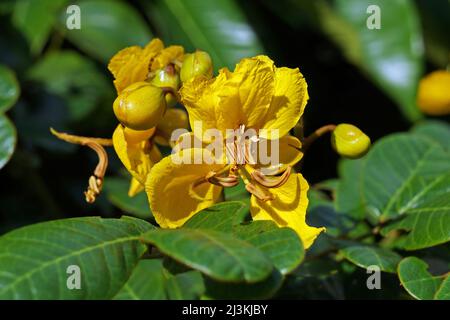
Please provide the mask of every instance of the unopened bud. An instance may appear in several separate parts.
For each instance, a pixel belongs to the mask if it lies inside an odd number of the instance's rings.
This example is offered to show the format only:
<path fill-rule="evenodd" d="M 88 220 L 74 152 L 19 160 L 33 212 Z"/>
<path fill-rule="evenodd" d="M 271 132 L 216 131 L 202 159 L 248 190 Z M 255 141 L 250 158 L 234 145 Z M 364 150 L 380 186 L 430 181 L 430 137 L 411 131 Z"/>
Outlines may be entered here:
<path fill-rule="evenodd" d="M 348 124 L 343 123 L 336 126 L 331 136 L 331 142 L 334 149 L 341 156 L 354 159 L 359 158 L 365 155 L 369 149 L 371 144 L 370 138 L 354 125 Z"/>
<path fill-rule="evenodd" d="M 125 126 L 134 130 L 147 130 L 156 126 L 163 116 L 166 108 L 166 103 L 163 90 L 153 85 L 146 82 L 137 82 L 124 89 L 114 102 L 113 107 L 114 112 L 118 120 Z"/>
<path fill-rule="evenodd" d="M 193 53 L 185 55 L 184 59 L 180 73 L 181 81 L 184 82 L 188 81 L 196 76 L 203 75 L 209 78 L 212 77 L 213 72 L 213 68 L 212 61 L 208 53 L 203 51 L 197 51 Z"/>

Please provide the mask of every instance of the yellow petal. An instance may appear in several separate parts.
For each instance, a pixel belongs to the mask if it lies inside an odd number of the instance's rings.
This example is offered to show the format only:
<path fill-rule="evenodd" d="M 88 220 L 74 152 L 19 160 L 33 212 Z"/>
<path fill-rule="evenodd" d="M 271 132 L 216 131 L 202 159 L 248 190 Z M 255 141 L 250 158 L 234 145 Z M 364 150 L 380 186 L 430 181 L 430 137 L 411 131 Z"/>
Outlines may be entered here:
<path fill-rule="evenodd" d="M 308 184 L 301 174 L 292 174 L 284 185 L 278 188 L 264 189 L 266 193 L 271 193 L 276 199 L 265 202 L 262 202 L 252 195 L 251 200 L 251 213 L 254 220 L 271 220 L 281 227 L 289 227 L 296 231 L 303 243 L 305 249 L 309 248 L 320 233 L 326 229 L 322 227 L 319 228 L 308 226 L 305 221 L 308 204 L 307 192 L 309 188 Z"/>
<path fill-rule="evenodd" d="M 146 181 L 145 188 L 153 214 L 158 224 L 164 228 L 174 228 L 182 226 L 189 218 L 199 211 L 212 205 L 219 200 L 220 195 L 222 188 L 218 186 L 205 182 L 196 186 L 192 186 L 195 182 L 202 178 L 211 171 L 219 171 L 224 165 L 215 164 L 209 165 L 204 162 L 200 164 L 187 164 L 179 163 L 173 157 L 181 157 L 185 159 L 204 156 L 209 157 L 205 150 L 199 149 L 187 149 L 164 158 L 152 168 L 151 172 Z"/>
<path fill-rule="evenodd" d="M 143 81 L 146 79 L 149 72 L 149 64 L 154 58 L 164 47 L 160 39 L 153 39 L 144 49 L 138 46 L 134 46 L 123 49 L 113 56 L 108 65 L 108 68 L 115 78 L 114 83 L 117 90 L 118 94 L 128 86 L 136 82 Z"/>
<path fill-rule="evenodd" d="M 296 163 L 300 161 L 303 156 L 301 149 L 301 144 L 300 140 L 293 136 L 287 135 L 278 140 L 272 140 L 260 139 L 258 146 L 258 154 L 257 163 L 254 167 L 261 170 L 265 175 L 276 175 L 286 170 L 287 166 L 293 167 Z M 262 155 L 266 156 L 265 160 Z M 275 153 L 279 153 L 277 157 Z"/>
<path fill-rule="evenodd" d="M 209 80 L 204 77 L 197 77 L 184 84 L 180 92 L 182 101 L 189 113 L 191 128 L 195 131 L 194 127 L 195 121 L 202 121 L 202 133 L 206 130 L 214 128 L 221 130 L 225 138 L 227 129 L 235 130 L 241 125 L 258 130 L 268 129 L 264 132 L 260 132 L 260 136 L 269 139 L 279 138 L 287 134 L 298 121 L 303 113 L 308 98 L 306 82 L 298 69 L 280 68 L 275 67 L 272 60 L 266 56 L 258 56 L 251 58 L 243 59 L 237 65 L 233 73 L 226 69 L 220 70 L 216 78 Z M 278 129 L 278 135 L 269 131 Z"/>
<path fill-rule="evenodd" d="M 133 177 L 132 176 L 130 183 L 128 194 L 129 197 L 133 197 L 144 190 L 144 185 L 141 184 L 138 180 Z"/>
<path fill-rule="evenodd" d="M 184 83 L 180 90 L 180 94 L 182 102 L 189 114 L 189 119 L 191 128 L 196 134 L 200 132 L 201 136 L 207 129 L 216 129 L 221 130 L 224 128 L 219 128 L 217 122 L 216 107 L 219 103 L 219 95 L 218 97 L 219 88 L 222 87 L 227 78 L 229 72 L 226 68 L 219 70 L 219 74 L 216 78 L 209 79 L 203 76 L 195 77 L 189 81 Z M 201 130 L 193 130 L 198 126 L 196 125 L 201 124 Z"/>
<path fill-rule="evenodd" d="M 235 129 L 242 124 L 249 128 L 260 129 L 265 125 L 263 121 L 268 110 L 274 93 L 274 73 L 275 69 L 273 61 L 266 56 L 258 56 L 241 60 L 237 65 L 233 73 L 228 75 L 227 80 L 219 89 L 220 102 L 216 108 L 217 125 L 219 129 Z"/>
<path fill-rule="evenodd" d="M 277 68 L 275 72 L 275 88 L 274 95 L 270 104 L 270 108 L 265 115 L 263 128 L 268 130 L 268 132 L 262 131 L 260 135 L 262 137 L 270 138 L 270 130 L 277 129 L 279 130 L 279 138 L 285 135 L 296 125 L 303 113 L 308 99 L 307 85 L 305 80 L 298 68 L 294 69 L 284 67 L 282 68 Z"/>
<path fill-rule="evenodd" d="M 126 138 L 125 128 L 119 124 L 113 134 L 113 145 L 117 155 L 123 164 L 133 177 L 142 184 L 145 184 L 146 178 L 149 173 L 152 166 L 161 159 L 161 155 L 158 149 L 154 144 L 152 145 L 146 140 L 139 142 L 128 142 Z"/>
<path fill-rule="evenodd" d="M 180 109 L 176 109 L 170 108 L 172 109 L 167 109 L 165 114 L 163 118 L 157 127 L 157 135 L 155 138 L 157 143 L 161 145 L 168 146 L 172 136 L 173 132 L 178 129 L 185 129 L 187 130 L 189 126 L 189 122 L 188 117 L 186 111 Z"/>
<path fill-rule="evenodd" d="M 184 53 L 184 48 L 181 46 L 170 46 L 160 51 L 158 55 L 153 59 L 151 66 L 151 71 L 154 71 L 162 68 L 166 66 L 167 64 L 175 62 L 177 60 L 182 60 Z"/>

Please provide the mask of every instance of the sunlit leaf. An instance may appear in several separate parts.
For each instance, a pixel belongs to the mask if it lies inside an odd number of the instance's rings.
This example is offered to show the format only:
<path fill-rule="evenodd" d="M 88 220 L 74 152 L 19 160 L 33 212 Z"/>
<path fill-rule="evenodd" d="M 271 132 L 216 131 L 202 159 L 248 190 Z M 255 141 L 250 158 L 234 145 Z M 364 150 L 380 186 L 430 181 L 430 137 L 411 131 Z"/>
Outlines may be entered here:
<path fill-rule="evenodd" d="M 379 267 L 383 271 L 394 273 L 396 272 L 396 268 L 402 257 L 398 254 L 393 251 L 387 249 L 365 246 L 350 246 L 345 248 L 340 251 L 343 255 L 346 258 L 353 263 L 363 268 L 367 268 L 370 266 L 375 265 Z"/>
<path fill-rule="evenodd" d="M 142 1 L 147 13 L 160 31 L 164 40 L 170 43 L 182 44 L 190 51 L 200 49 L 208 52 L 211 56 L 216 70 L 225 66 L 232 68 L 241 58 L 248 57 L 263 53 L 263 49 L 255 32 L 246 20 L 242 11 L 233 0 L 218 0 L 214 1 L 192 0 L 188 1 L 176 0 L 159 0 L 154 2 Z"/>
<path fill-rule="evenodd" d="M 424 300 L 430 300 L 434 298 L 437 293 L 440 298 L 443 298 L 448 295 L 448 280 L 445 281 L 445 288 L 440 288 L 443 284 L 444 278 L 433 276 L 427 271 L 428 266 L 427 263 L 420 259 L 415 257 L 408 257 L 401 261 L 398 266 L 398 276 L 405 290 L 412 296 L 417 299 Z"/>
<path fill-rule="evenodd" d="M 146 233 L 142 238 L 142 240 L 157 247 L 164 254 L 215 279 L 223 281 L 257 282 L 266 278 L 272 272 L 272 265 L 269 260 L 260 250 L 246 242 L 238 239 L 226 233 L 211 230 L 182 228 L 175 230 L 159 229 Z"/>
<path fill-rule="evenodd" d="M 67 16 L 65 11 L 61 13 L 60 31 L 65 33 L 66 37 L 78 47 L 89 54 L 105 63 L 118 51 L 128 46 L 137 45 L 143 46 L 148 43 L 152 36 L 145 22 L 135 9 L 126 2 L 118 1 L 92 0 L 87 0 L 78 3 L 81 14 L 81 28 L 69 30 L 66 27 L 66 20 Z"/>
<path fill-rule="evenodd" d="M 9 108 L 15 104 L 19 96 L 20 92 L 20 88 L 17 80 L 13 72 L 8 68 L 4 66 L 0 65 L 0 113 L 6 112 Z"/>
<path fill-rule="evenodd" d="M 116 295 L 125 283 L 142 255 L 146 250 L 146 246 L 139 241 L 139 236 L 153 227 L 145 221 L 133 218 L 111 219 L 103 219 L 96 217 L 87 217 L 58 220 L 36 224 L 15 230 L 0 237 L 0 298 L 5 299 L 109 299 Z M 71 273 L 67 272 L 69 266 L 79 267 L 81 288 L 77 290 L 70 290 L 67 285 Z"/>
<path fill-rule="evenodd" d="M 418 120 L 421 116 L 416 104 L 416 89 L 422 73 L 424 52 L 418 16 L 413 1 L 397 0 L 336 0 L 335 5 L 336 11 L 353 30 L 356 34 L 360 52 L 355 60 L 355 55 L 351 56 L 352 61 L 362 68 L 376 84 L 386 92 L 400 107 L 406 117 L 412 121 Z M 372 20 L 371 15 L 375 20 L 376 10 L 380 13 L 379 28 L 370 28 Z M 341 38 L 341 44 L 344 48 L 346 39 Z"/>
<path fill-rule="evenodd" d="M 16 135 L 16 131 L 14 126 L 10 120 L 4 115 L 0 113 L 0 169 L 5 166 L 5 165 L 9 160 L 14 152 L 15 147 L 17 138 Z"/>

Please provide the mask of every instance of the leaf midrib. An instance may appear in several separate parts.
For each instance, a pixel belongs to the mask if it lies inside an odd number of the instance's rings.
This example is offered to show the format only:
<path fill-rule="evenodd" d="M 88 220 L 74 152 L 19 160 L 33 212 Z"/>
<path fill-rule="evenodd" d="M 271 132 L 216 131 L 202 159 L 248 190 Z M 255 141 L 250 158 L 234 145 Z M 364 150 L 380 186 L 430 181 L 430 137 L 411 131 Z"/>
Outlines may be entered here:
<path fill-rule="evenodd" d="M 83 248 L 62 256 L 56 258 L 56 259 L 48 261 L 44 263 L 39 265 L 38 267 L 34 268 L 18 277 L 11 283 L 0 290 L 0 295 L 15 287 L 19 283 L 24 280 L 28 278 L 33 274 L 44 269 L 53 264 L 56 264 L 62 261 L 71 257 L 78 256 L 84 253 L 92 251 L 100 248 L 104 248 L 108 246 L 120 243 L 134 240 L 139 241 L 139 236 L 131 236 L 133 237 L 128 237 L 116 239 L 104 242 L 97 245 Z"/>

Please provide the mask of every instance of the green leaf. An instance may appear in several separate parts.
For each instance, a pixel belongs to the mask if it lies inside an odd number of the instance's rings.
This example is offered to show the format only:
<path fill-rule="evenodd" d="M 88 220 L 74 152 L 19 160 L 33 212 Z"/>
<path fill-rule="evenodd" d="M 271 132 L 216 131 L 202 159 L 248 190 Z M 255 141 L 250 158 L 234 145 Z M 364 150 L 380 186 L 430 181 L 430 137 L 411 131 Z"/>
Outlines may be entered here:
<path fill-rule="evenodd" d="M 242 283 L 237 283 L 239 284 L 219 282 L 205 277 L 205 284 L 206 290 L 205 297 L 212 299 L 244 299 L 248 300 L 263 299 L 268 299 L 274 296 L 281 286 L 283 282 L 283 277 L 277 270 L 273 270 L 270 276 L 265 280 L 255 283 L 250 284 Z"/>
<path fill-rule="evenodd" d="M 286 274 L 292 271 L 300 265 L 304 257 L 304 251 L 302 243 L 295 231 L 289 228 L 279 228 L 273 221 L 254 221 L 248 224 L 235 227 L 235 232 L 238 237 L 253 245 L 264 253 L 271 260 L 274 265 L 282 274 Z"/>
<path fill-rule="evenodd" d="M 382 248 L 378 248 L 366 246 L 358 246 L 350 246 L 340 250 L 340 253 L 347 259 L 358 266 L 363 268 L 367 268 L 372 265 L 376 265 L 383 271 L 387 272 L 396 273 L 396 268 L 402 257 L 396 253 L 390 250 Z"/>
<path fill-rule="evenodd" d="M 72 120 L 79 120 L 88 115 L 98 104 L 103 98 L 108 97 L 113 90 L 105 76 L 97 70 L 95 64 L 78 53 L 73 51 L 60 51 L 58 52 L 52 52 L 36 63 L 29 71 L 28 78 L 32 80 L 42 82 L 48 91 L 53 94 L 58 95 L 64 99 L 69 108 Z"/>
<path fill-rule="evenodd" d="M 205 287 L 203 279 L 201 273 L 197 271 L 189 271 L 184 273 L 178 274 L 167 279 L 166 288 L 169 299 L 174 300 L 191 300 L 198 299 L 205 291 Z"/>
<path fill-rule="evenodd" d="M 450 149 L 450 125 L 442 121 L 432 120 L 421 122 L 414 126 L 411 132 L 430 139 L 442 145 L 442 147 L 448 150 Z"/>
<path fill-rule="evenodd" d="M 381 234 L 385 235 L 394 230 L 404 231 L 395 240 L 394 245 L 401 249 L 410 250 L 422 249 L 444 243 L 450 241 L 450 173 L 440 177 L 433 181 L 431 191 L 428 200 L 416 207 L 409 209 L 407 216 L 398 221 L 393 222 L 381 230 Z"/>
<path fill-rule="evenodd" d="M 96 217 L 85 217 L 51 221 L 37 224 L 17 229 L 0 237 L 0 247 L 2 251 L 0 255 L 0 299 L 109 299 L 117 294 L 129 277 L 146 248 L 139 240 L 140 235 L 152 228 L 150 224 L 142 220 L 126 217 L 119 219 L 103 219 Z M 69 290 L 67 285 L 70 281 L 67 268 L 73 265 L 80 267 L 81 290 Z"/>
<path fill-rule="evenodd" d="M 66 0 L 43 0 L 39 1 L 31 0 L 19 0 L 15 5 L 12 18 L 15 26 L 22 32 L 29 43 L 32 54 L 37 54 L 41 52 L 45 44 L 56 21 L 57 13 L 62 6 L 68 1 Z"/>
<path fill-rule="evenodd" d="M 364 219 L 366 214 L 362 189 L 362 178 L 364 163 L 366 158 L 361 158 L 363 159 L 351 160 L 346 159 L 340 161 L 338 165 L 338 170 L 340 178 L 336 189 L 335 204 L 335 208 L 338 212 L 346 214 L 358 220 Z"/>
<path fill-rule="evenodd" d="M 114 298 L 117 300 L 163 300 L 167 298 L 165 287 L 166 277 L 164 273 L 164 269 L 162 264 L 162 260 L 156 259 L 140 260 L 128 281 L 124 285 Z"/>
<path fill-rule="evenodd" d="M 65 33 L 66 37 L 78 47 L 93 57 L 98 59 L 106 64 L 113 55 L 123 48 L 134 45 L 145 46 L 152 37 L 152 35 L 143 19 L 133 7 L 122 1 L 87 0 L 78 3 L 81 13 L 81 29 L 66 30 L 66 20 L 67 16 L 65 12 L 62 13 L 60 21 L 60 31 Z"/>
<path fill-rule="evenodd" d="M 10 159 L 14 151 L 16 144 L 17 137 L 15 128 L 11 121 L 4 115 L 0 113 L 0 169 L 3 168 Z"/>
<path fill-rule="evenodd" d="M 226 67 L 232 68 L 241 58 L 248 57 L 263 53 L 263 49 L 254 31 L 247 22 L 243 13 L 234 0 L 218 0 L 214 1 L 192 0 L 188 1 L 176 0 L 159 0 L 155 2 L 141 1 L 142 5 L 146 8 L 146 12 L 157 27 L 165 41 L 184 45 L 190 51 L 200 49 L 208 52 L 211 56 L 215 69 Z"/>
<path fill-rule="evenodd" d="M 8 68 L 0 64 L 0 113 L 4 113 L 11 107 L 15 104 L 20 94 L 20 88 L 14 72 Z"/>
<path fill-rule="evenodd" d="M 416 89 L 422 73 L 424 52 L 419 20 L 413 1 L 397 0 L 336 0 L 335 5 L 336 11 L 356 34 L 358 47 L 360 51 L 350 57 L 352 61 L 364 70 L 374 82 L 390 96 L 400 107 L 406 117 L 413 122 L 422 117 L 416 105 Z M 379 7 L 381 16 L 380 21 L 380 29 L 368 29 L 367 24 L 373 12 L 367 13 L 367 9 L 373 4 Z M 346 48 L 347 38 L 343 37 L 339 40 L 342 46 Z"/>
<path fill-rule="evenodd" d="M 238 185 L 234 186 L 235 187 L 224 188 L 224 197 L 226 201 L 241 201 L 247 203 L 249 206 L 250 202 L 250 193 L 246 190 L 245 185 L 246 184 L 240 178 L 239 181 Z"/>
<path fill-rule="evenodd" d="M 438 290 L 435 295 L 435 299 L 442 300 L 450 300 L 450 277 L 447 275 L 443 282 Z"/>
<path fill-rule="evenodd" d="M 367 157 L 363 177 L 363 192 L 365 202 L 370 213 L 382 221 L 394 218 L 423 207 L 425 201 L 429 211 L 429 199 L 442 193 L 446 188 L 442 189 L 440 185 L 443 175 L 450 172 L 450 153 L 446 152 L 440 145 L 432 142 L 428 139 L 413 135 L 401 134 L 395 134 L 382 139 L 372 148 Z"/>
<path fill-rule="evenodd" d="M 408 293 L 416 299 L 425 300 L 430 300 L 434 298 L 437 292 L 439 297 L 441 297 L 440 289 L 444 279 L 441 277 L 433 277 L 427 270 L 428 266 L 427 263 L 420 259 L 415 257 L 406 257 L 398 264 L 398 275 L 402 285 Z M 445 280 L 446 284 L 443 293 L 448 292 L 448 280 Z"/>
<path fill-rule="evenodd" d="M 297 234 L 291 228 L 279 228 L 276 224 L 271 221 L 255 221 L 241 225 L 245 216 L 248 214 L 248 208 L 244 203 L 235 201 L 229 201 L 217 204 L 201 211 L 195 215 L 184 224 L 183 228 L 202 229 L 212 230 L 224 232 L 232 235 L 253 245 L 264 253 L 272 262 L 279 271 L 283 274 L 289 273 L 299 265 L 303 259 L 304 253 L 303 246 Z"/>
<path fill-rule="evenodd" d="M 272 265 L 262 252 L 253 246 L 226 233 L 211 230 L 182 228 L 175 230 L 159 229 L 146 233 L 142 238 L 142 240 L 155 246 L 163 253 L 174 259 L 215 279 L 222 281 L 243 281 L 251 283 L 260 281 L 266 278 L 272 270 Z"/>
<path fill-rule="evenodd" d="M 183 227 L 195 229 L 206 229 L 227 232 L 231 232 L 234 226 L 241 223 L 248 212 L 248 208 L 244 203 L 236 201 L 227 201 L 212 206 L 208 208 L 204 209 L 197 213 L 185 223 Z"/>
<path fill-rule="evenodd" d="M 146 259 L 141 260 L 133 272 L 130 278 L 114 298 L 117 300 L 163 300 L 167 299 L 176 300 L 190 300 L 197 299 L 205 292 L 204 282 L 200 272 L 196 271 L 190 271 L 175 275 L 171 275 L 165 268 L 161 259 Z"/>
<path fill-rule="evenodd" d="M 104 187 L 105 193 L 110 202 L 125 212 L 125 213 L 133 215 L 142 219 L 147 219 L 153 217 L 149 206 L 147 197 L 145 192 L 141 192 L 133 197 L 128 197 L 128 192 L 130 181 L 130 177 L 129 179 L 118 177 L 107 177 L 104 182 Z"/>

